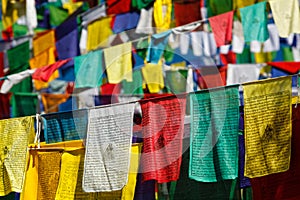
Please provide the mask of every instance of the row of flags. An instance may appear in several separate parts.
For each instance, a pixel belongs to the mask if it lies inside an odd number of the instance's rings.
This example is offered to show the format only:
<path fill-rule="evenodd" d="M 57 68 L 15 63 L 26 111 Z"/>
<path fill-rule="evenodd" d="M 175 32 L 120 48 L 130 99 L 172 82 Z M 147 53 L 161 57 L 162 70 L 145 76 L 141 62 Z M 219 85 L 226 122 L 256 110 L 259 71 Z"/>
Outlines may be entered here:
<path fill-rule="evenodd" d="M 68 196 L 73 199 L 78 195 L 93 195 L 105 192 L 110 197 L 128 195 L 124 187 L 131 187 L 131 191 L 135 190 L 137 182 L 129 182 L 129 174 L 133 174 L 133 180 L 137 180 L 137 173 L 142 174 L 142 183 L 154 180 L 160 184 L 180 181 L 182 160 L 182 156 L 186 151 L 190 153 L 188 175 L 189 179 L 211 183 L 240 178 L 253 180 L 294 170 L 295 160 L 290 160 L 298 153 L 293 150 L 292 139 L 296 138 L 297 132 L 292 131 L 292 105 L 300 102 L 292 99 L 291 76 L 277 78 L 251 82 L 243 84 L 243 96 L 239 92 L 239 85 L 234 85 L 204 90 L 189 94 L 189 98 L 185 95 L 170 95 L 119 104 L 65 112 L 44 114 L 37 116 L 35 122 L 33 116 L 0 120 L 3 137 L 3 153 L 5 167 L 2 172 L 8 174 L 0 188 L 1 195 L 6 195 L 12 191 L 19 192 L 24 196 L 31 196 L 38 199 L 45 195 L 44 190 L 54 198 L 64 198 Z M 134 125 L 133 118 L 137 101 L 141 107 L 141 124 Z M 188 129 L 185 119 L 187 100 L 190 100 L 190 124 Z M 137 151 L 134 137 L 138 137 L 144 146 Z M 249 182 L 243 180 L 241 188 L 250 187 Z M 188 147 L 183 143 L 186 139 L 190 139 Z M 133 157 L 135 161 L 135 167 L 131 168 Z M 240 143 L 240 135 L 244 139 L 244 144 Z M 65 189 L 61 184 L 67 184 L 69 189 Z M 129 199 L 135 198 L 132 191 Z M 240 107 L 240 97 L 244 99 Z M 18 161 L 18 164 L 10 165 L 10 163 Z M 288 192 L 284 195 L 292 194 L 296 191 Z M 138 125 L 142 129 L 135 129 Z M 23 181 L 17 177 L 24 177 Z M 36 176 L 39 183 L 35 182 Z M 5 185 L 9 181 L 10 186 Z M 68 175 L 73 172 L 73 176 Z"/>

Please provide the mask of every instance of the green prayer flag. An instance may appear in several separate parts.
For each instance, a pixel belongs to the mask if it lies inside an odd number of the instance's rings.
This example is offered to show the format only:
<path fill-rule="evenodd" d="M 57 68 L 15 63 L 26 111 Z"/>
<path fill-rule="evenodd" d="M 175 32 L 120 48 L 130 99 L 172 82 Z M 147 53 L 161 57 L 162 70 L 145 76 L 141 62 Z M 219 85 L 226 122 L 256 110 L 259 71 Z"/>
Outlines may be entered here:
<path fill-rule="evenodd" d="M 88 53 L 84 55 L 78 56 L 74 58 L 74 70 L 76 79 L 75 80 L 75 88 L 94 87 L 98 87 L 102 85 L 103 65 L 102 58 L 103 60 L 103 51 L 101 50 L 96 50 L 98 51 L 93 51 Z"/>
<path fill-rule="evenodd" d="M 39 105 L 38 102 L 38 95 L 35 93 L 14 93 L 12 97 L 11 104 L 12 102 L 12 113 L 13 117 L 18 117 L 34 115 L 39 112 L 38 111 L 37 106 Z"/>
<path fill-rule="evenodd" d="M 188 175 L 189 166 L 190 158 L 190 152 L 188 148 L 182 156 L 182 161 L 180 171 L 180 176 L 176 183 L 176 186 L 173 197 L 174 197 L 174 200 L 205 200 L 209 199 L 216 200 L 231 199 L 229 200 L 236 199 L 240 199 L 239 189 L 238 185 L 235 180 L 228 180 L 220 181 L 212 183 L 207 183 L 199 182 L 189 178 Z M 189 142 L 187 137 L 183 142 L 184 144 Z M 170 187 L 170 197 L 172 197 L 172 191 Z"/>
<path fill-rule="evenodd" d="M 250 48 L 249 46 L 245 46 L 242 53 L 240 54 L 236 54 L 236 63 L 239 64 L 251 63 L 255 63 L 255 59 L 253 53 L 251 53 Z"/>
<path fill-rule="evenodd" d="M 238 85 L 230 86 L 200 91 L 191 95 L 190 101 L 191 103 L 191 119 L 190 152 L 191 156 L 189 168 L 189 177 L 195 180 L 205 182 L 215 182 L 223 180 L 234 179 L 238 177 L 238 146 L 239 124 L 239 89 Z"/>
<path fill-rule="evenodd" d="M 13 33 L 14 37 L 18 37 L 26 35 L 28 33 L 28 29 L 27 26 L 23 25 L 13 24 Z"/>
<path fill-rule="evenodd" d="M 29 41 L 27 41 L 15 47 L 8 50 L 7 51 L 8 63 L 9 61 L 10 74 L 21 72 L 18 68 L 23 65 L 24 65 L 28 64 L 30 57 L 30 50 Z"/>
<path fill-rule="evenodd" d="M 50 25 L 55 27 L 59 25 L 67 19 L 69 15 L 67 10 L 64 9 L 56 6 L 54 5 L 49 5 L 50 19 Z"/>
<path fill-rule="evenodd" d="M 7 54 L 9 66 L 9 74 L 13 74 L 21 72 L 26 70 L 29 69 L 30 50 L 29 47 L 29 41 L 27 41 L 7 51 Z M 12 87 L 11 92 L 31 92 L 32 90 L 32 81 L 31 77 L 27 77 L 21 82 L 17 84 Z"/>
<path fill-rule="evenodd" d="M 170 47 L 171 46 L 167 44 L 164 51 L 163 56 L 166 62 L 172 62 L 172 61 L 174 57 L 174 50 Z"/>
<path fill-rule="evenodd" d="M 233 10 L 233 5 L 232 0 L 207 0 L 206 4 L 207 6 L 208 17 L 210 17 L 224 13 L 228 12 Z"/>
<path fill-rule="evenodd" d="M 148 39 L 141 39 L 137 44 L 136 49 L 137 53 L 141 58 L 145 59 L 147 54 L 149 44 Z"/>
<path fill-rule="evenodd" d="M 140 70 L 137 70 L 133 71 L 132 80 L 134 81 L 130 82 L 127 82 L 129 81 L 123 80 L 122 83 L 123 93 L 126 94 L 138 95 L 143 94 L 143 88 L 142 86 L 143 82 L 143 78 Z"/>
<path fill-rule="evenodd" d="M 283 47 L 282 46 L 283 57 L 284 61 L 294 61 L 294 58 L 293 53 L 291 47 L 287 46 Z"/>
<path fill-rule="evenodd" d="M 262 2 L 255 4 L 241 8 L 240 9 L 241 19 L 242 23 L 245 42 L 250 42 L 255 40 L 260 42 L 264 42 L 265 41 L 269 38 L 269 34 L 267 26 L 267 17 L 266 6 L 266 2 Z"/>
<path fill-rule="evenodd" d="M 136 9 L 141 10 L 143 8 L 145 8 L 148 7 L 152 2 L 153 4 L 154 0 L 132 0 L 132 7 L 134 8 L 138 8 Z"/>

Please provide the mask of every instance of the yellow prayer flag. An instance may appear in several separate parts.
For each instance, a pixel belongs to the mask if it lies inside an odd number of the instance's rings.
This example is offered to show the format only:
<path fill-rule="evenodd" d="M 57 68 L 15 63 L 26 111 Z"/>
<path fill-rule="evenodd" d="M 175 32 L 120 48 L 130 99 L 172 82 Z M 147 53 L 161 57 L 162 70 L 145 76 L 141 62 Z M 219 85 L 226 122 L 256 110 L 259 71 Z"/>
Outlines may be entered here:
<path fill-rule="evenodd" d="M 84 154 L 84 149 L 79 150 L 71 152 L 64 152 L 62 156 L 61 164 L 61 168 L 59 182 L 55 198 L 55 200 L 73 200 L 75 196 L 76 185 L 77 183 L 77 179 L 79 167 L 81 156 L 85 155 Z"/>
<path fill-rule="evenodd" d="M 52 64 L 56 62 L 55 55 L 55 48 L 53 47 L 49 47 L 51 48 L 47 49 L 34 57 L 29 61 L 30 65 L 30 68 L 33 69 L 39 68 Z M 34 85 L 37 91 L 48 87 L 48 83 L 46 82 L 41 81 L 37 80 L 34 80 Z M 57 69 L 50 77 L 48 82 L 49 82 L 59 77 L 59 73 Z"/>
<path fill-rule="evenodd" d="M 129 172 L 128 177 L 128 181 L 127 183 L 122 190 L 122 200 L 133 200 L 134 198 L 136 184 L 137 178 L 138 169 L 139 165 L 140 156 L 142 145 L 143 144 L 133 144 L 131 148 L 131 155 Z"/>
<path fill-rule="evenodd" d="M 154 2 L 153 9 L 153 13 L 155 24 L 157 29 L 157 33 L 165 31 L 169 29 L 171 24 L 172 3 L 172 0 L 157 0 Z"/>
<path fill-rule="evenodd" d="M 180 69 L 181 68 L 186 69 L 186 62 L 184 61 L 181 62 L 173 63 L 171 65 L 172 70 L 173 69 Z"/>
<path fill-rule="evenodd" d="M 102 18 L 89 24 L 88 23 L 87 31 L 88 35 L 87 36 L 87 51 L 93 50 L 100 47 L 106 47 L 108 44 L 108 40 L 109 36 L 113 34 L 113 33 L 110 27 L 111 19 L 113 18 L 109 17 L 106 17 Z"/>
<path fill-rule="evenodd" d="M 257 63 L 262 63 L 271 62 L 272 60 L 272 53 L 270 52 L 260 52 L 258 53 L 254 53 L 255 61 Z M 265 66 L 261 68 L 260 73 L 261 74 L 265 75 L 266 77 L 266 75 L 271 73 L 271 71 L 272 67 L 270 66 Z"/>
<path fill-rule="evenodd" d="M 74 2 L 71 1 L 63 3 L 63 8 L 67 10 L 68 10 L 68 14 L 70 15 L 74 12 L 80 7 L 83 5 L 83 2 Z"/>
<path fill-rule="evenodd" d="M 49 149 L 53 149 L 52 152 L 59 152 L 61 151 L 59 149 L 66 151 L 75 151 L 80 153 L 80 151 L 76 151 L 84 148 L 83 141 L 79 140 L 72 140 L 74 141 L 70 141 L 48 144 L 44 142 L 40 143 L 40 149 L 36 149 L 36 144 L 33 144 L 29 145 L 28 157 L 27 162 L 24 187 L 20 197 L 21 200 L 38 200 L 38 190 L 39 180 L 43 177 L 39 177 L 38 170 L 38 166 L 39 162 L 38 155 L 45 153 Z M 56 161 L 56 165 L 58 163 L 57 159 Z M 56 148 L 58 149 L 55 151 L 55 147 Z M 84 154 L 83 152 L 83 156 L 84 158 Z M 57 166 L 54 167 L 57 168 Z"/>
<path fill-rule="evenodd" d="M 41 33 L 38 34 L 33 40 L 33 50 L 34 56 L 36 56 L 43 52 L 52 47 L 55 49 L 56 49 L 55 42 L 55 34 L 54 30 L 48 30 L 50 31 L 45 31 Z"/>
<path fill-rule="evenodd" d="M 3 149 L 0 153 L 1 160 L 0 181 L 0 196 L 4 196 L 13 191 L 16 192 L 21 192 L 23 188 L 24 178 L 26 163 L 26 152 L 28 144 L 33 142 L 35 133 L 34 130 L 34 121 L 32 117 L 22 117 L 20 118 L 15 118 L 0 120 L 0 149 Z"/>
<path fill-rule="evenodd" d="M 20 200 L 37 200 L 38 182 L 38 162 L 37 151 L 28 151 L 27 154 L 27 164 L 26 169 L 24 186 L 20 196 Z"/>
<path fill-rule="evenodd" d="M 249 83 L 243 84 L 244 94 L 244 115 L 245 137 L 245 150 L 246 154 L 245 159 L 245 168 L 244 175 L 247 177 L 252 178 L 264 176 L 275 173 L 283 172 L 289 169 L 291 149 L 291 111 L 292 77 L 282 77 L 284 78 L 270 79 Z"/>
<path fill-rule="evenodd" d="M 25 15 L 25 2 L 27 1 L 21 0 L 21 1 L 3 0 L 2 2 L 1 0 L 2 6 L 2 18 L 4 30 L 11 26 L 17 21 L 20 16 Z"/>
<path fill-rule="evenodd" d="M 269 0 L 269 2 L 272 12 L 273 17 L 280 36 L 281 37 L 288 37 L 290 33 L 300 33 L 300 25 L 299 21 L 300 17 L 299 10 L 299 4 L 298 0 L 287 0 L 289 1 L 283 0 Z"/>
<path fill-rule="evenodd" d="M 240 13 L 239 9 L 247 6 L 250 6 L 256 3 L 264 1 L 265 0 L 233 0 L 233 9 L 237 11 L 237 16 L 240 17 Z"/>
<path fill-rule="evenodd" d="M 109 83 L 113 84 L 117 84 L 124 80 L 131 82 L 132 82 L 132 57 L 131 53 L 132 49 L 132 44 L 133 43 L 130 42 L 114 46 L 104 49 L 104 55 L 107 74 Z"/>
<path fill-rule="evenodd" d="M 59 181 L 60 169 L 60 164 L 61 160 L 62 152 L 56 151 L 50 151 L 48 152 L 37 152 L 38 162 L 38 183 L 37 198 L 38 200 L 42 200 L 55 199 L 57 189 Z"/>
<path fill-rule="evenodd" d="M 70 94 L 57 94 L 43 93 L 41 94 L 42 100 L 42 102 L 44 106 L 45 113 L 58 112 L 59 106 L 61 104 L 67 101 L 70 96 Z"/>
<path fill-rule="evenodd" d="M 151 93 L 157 93 L 162 89 L 164 88 L 164 81 L 162 69 L 162 65 L 160 64 L 148 63 L 147 62 L 143 68 L 142 66 L 142 72 L 144 80 L 147 85 L 150 92 Z"/>

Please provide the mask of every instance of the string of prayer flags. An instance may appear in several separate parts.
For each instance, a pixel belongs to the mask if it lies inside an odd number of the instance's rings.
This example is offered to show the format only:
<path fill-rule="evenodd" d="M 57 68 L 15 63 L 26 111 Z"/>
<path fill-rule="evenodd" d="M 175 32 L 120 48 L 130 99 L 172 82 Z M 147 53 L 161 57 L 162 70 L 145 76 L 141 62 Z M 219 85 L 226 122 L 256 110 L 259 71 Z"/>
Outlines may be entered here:
<path fill-rule="evenodd" d="M 261 2 L 256 4 L 242 8 L 240 8 L 241 19 L 242 23 L 245 42 L 250 42 L 254 40 L 261 42 L 262 42 L 266 41 L 269 37 L 267 26 L 267 21 L 266 2 Z"/>
<path fill-rule="evenodd" d="M 244 175 L 247 177 L 252 178 L 264 176 L 271 174 L 287 171 L 290 165 L 291 137 L 291 97 L 292 93 L 291 88 L 292 81 L 291 77 L 284 77 L 280 78 L 265 80 L 243 84 L 244 96 L 244 114 L 245 136 L 245 149 L 246 153 L 245 160 L 245 170 Z"/>
<path fill-rule="evenodd" d="M 143 144 L 143 153 L 141 156 L 141 160 L 143 177 L 143 181 L 155 180 L 159 183 L 174 181 L 178 179 L 180 170 L 182 151 L 182 141 L 184 129 L 184 120 L 186 105 L 186 96 L 183 95 L 179 97 L 173 95 L 171 96 L 167 96 L 150 100 L 140 101 L 143 116 L 142 120 Z"/>
<path fill-rule="evenodd" d="M 154 63 L 158 63 L 161 57 L 168 42 L 168 38 L 171 32 L 171 30 L 163 32 L 162 33 L 154 34 L 151 36 L 150 43 L 147 50 L 147 58 L 146 56 L 147 62 Z"/>
<path fill-rule="evenodd" d="M 269 2 L 272 12 L 273 17 L 277 28 L 278 28 L 279 36 L 282 37 L 287 38 L 290 34 L 291 33 L 300 33 L 300 27 L 299 20 L 300 16 L 299 9 L 299 5 L 298 0 L 292 0 L 288 1 L 280 0 L 270 0 L 267 2 Z"/>
<path fill-rule="evenodd" d="M 52 74 L 59 68 L 68 62 L 71 59 L 65 59 L 67 60 L 62 60 L 58 61 L 53 64 L 48 65 L 37 69 L 32 75 L 32 78 L 36 80 L 45 81 L 43 82 L 48 82 Z"/>
<path fill-rule="evenodd" d="M 226 83 L 228 85 L 237 84 L 241 84 L 246 82 L 255 81 L 259 79 L 260 71 L 262 67 L 262 65 L 260 64 L 228 64 L 227 72 L 227 76 Z"/>
<path fill-rule="evenodd" d="M 124 79 L 128 81 L 132 82 L 132 57 L 131 53 L 132 49 L 132 44 L 133 43 L 129 42 L 128 43 L 124 43 L 119 45 L 113 46 L 109 48 L 105 48 L 103 51 L 104 55 L 106 69 L 108 80 L 109 83 L 113 84 L 117 84 L 121 82 Z"/>
<path fill-rule="evenodd" d="M 191 95 L 191 119 L 190 154 L 189 177 L 195 180 L 203 182 L 216 182 L 220 180 L 233 179 L 237 178 L 238 174 L 238 146 L 239 124 L 239 90 L 237 84 L 229 87 L 223 87 L 207 90 L 200 91 Z"/>
<path fill-rule="evenodd" d="M 208 18 L 209 22 L 213 32 L 217 47 L 228 44 L 231 42 L 232 37 L 233 19 L 234 11 L 230 11 L 213 17 Z"/>
<path fill-rule="evenodd" d="M 85 109 L 80 109 L 82 110 L 77 110 L 45 114 L 41 115 L 44 126 L 44 136 L 46 143 L 52 143 L 66 141 L 84 139 L 87 130 L 88 116 L 88 111 Z"/>
<path fill-rule="evenodd" d="M 108 192 L 120 190 L 125 186 L 128 180 L 128 175 L 130 159 L 130 151 L 132 139 L 133 125 L 133 116 L 135 104 L 134 103 L 91 109 L 89 112 L 89 118 L 86 143 L 86 149 L 83 178 L 83 190 L 86 192 Z"/>
<path fill-rule="evenodd" d="M 93 51 L 83 55 L 75 57 L 74 60 L 74 70 L 76 79 L 75 82 L 75 88 L 94 87 L 98 87 L 103 84 L 102 83 L 102 77 L 104 69 L 102 67 L 102 59 L 103 51 L 101 50 L 96 50 L 98 51 Z"/>
<path fill-rule="evenodd" d="M 33 142 L 35 134 L 34 131 L 34 120 L 32 116 L 26 117 L 15 118 L 0 120 L 0 135 L 1 133 L 0 147 L 2 150 L 0 153 L 1 157 L 0 184 L 0 195 L 3 196 L 13 191 L 16 192 L 22 192 L 25 171 L 26 163 L 26 152 L 28 144 Z"/>
<path fill-rule="evenodd" d="M 150 93 L 157 93 L 162 89 L 164 88 L 164 79 L 162 70 L 162 66 L 163 65 L 159 64 L 146 63 L 144 67 L 142 67 L 142 73 L 145 83 L 145 85 L 146 83 Z"/>
<path fill-rule="evenodd" d="M 298 199 L 300 196 L 299 184 L 300 174 L 299 167 L 300 169 L 300 147 L 299 149 L 300 135 L 299 133 L 300 129 L 300 109 L 298 105 L 298 107 L 292 106 L 292 128 L 291 151 L 291 158 L 290 167 L 288 171 L 280 173 L 273 174 L 262 177 L 254 178 L 251 179 L 250 178 L 253 192 L 253 199 L 263 199 L 267 200 L 280 199 Z"/>

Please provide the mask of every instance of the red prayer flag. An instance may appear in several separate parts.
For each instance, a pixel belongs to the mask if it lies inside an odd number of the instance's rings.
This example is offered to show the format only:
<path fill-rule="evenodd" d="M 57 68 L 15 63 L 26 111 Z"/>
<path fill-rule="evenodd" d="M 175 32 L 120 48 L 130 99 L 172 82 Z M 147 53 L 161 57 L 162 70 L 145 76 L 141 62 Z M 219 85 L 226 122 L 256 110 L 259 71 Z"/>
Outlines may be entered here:
<path fill-rule="evenodd" d="M 203 89 L 213 88 L 218 87 L 225 86 L 226 84 L 226 76 L 227 66 L 226 66 L 219 68 L 219 69 L 213 66 L 209 66 L 207 67 L 201 67 L 200 69 L 196 70 L 196 73 L 198 77 L 198 83 L 200 88 Z"/>
<path fill-rule="evenodd" d="M 285 71 L 289 73 L 294 74 L 298 73 L 298 72 L 300 69 L 300 62 L 267 62 L 268 65 L 275 67 L 281 70 Z"/>
<path fill-rule="evenodd" d="M 10 99 L 11 93 L 7 93 L 9 94 L 0 94 L 0 119 L 5 119 L 10 118 Z"/>
<path fill-rule="evenodd" d="M 118 14 L 130 12 L 131 8 L 131 0 L 108 0 L 106 1 L 107 7 L 107 14 L 109 15 L 114 14 Z"/>
<path fill-rule="evenodd" d="M 229 51 L 228 54 L 220 54 L 220 58 L 223 64 L 224 65 L 231 64 L 235 64 L 236 62 L 236 55 L 233 51 Z"/>
<path fill-rule="evenodd" d="M 300 109 L 299 105 L 296 109 L 293 105 L 292 116 L 292 130 L 291 161 L 289 170 L 285 172 L 270 175 L 257 178 L 250 179 L 252 187 L 253 193 L 253 199 L 273 200 L 276 199 L 285 199 L 296 200 L 300 199 L 300 169 L 300 145 L 299 147 L 300 139 Z"/>
<path fill-rule="evenodd" d="M 116 95 L 120 94 L 121 86 L 120 84 L 111 84 L 108 83 L 101 85 L 100 89 L 101 93 L 101 95 Z"/>
<path fill-rule="evenodd" d="M 176 3 L 174 1 L 174 10 L 176 26 L 180 26 L 196 21 L 201 20 L 200 3 L 199 1 L 194 1 L 194 2 Z"/>
<path fill-rule="evenodd" d="M 33 73 L 32 78 L 36 80 L 45 81 L 43 82 L 48 82 L 49 79 L 52 74 L 59 68 L 68 62 L 71 59 L 67 59 L 65 60 L 57 61 L 56 63 L 39 68 Z"/>
<path fill-rule="evenodd" d="M 186 95 L 172 96 L 168 96 L 140 101 L 142 110 L 142 119 L 143 145 L 143 152 L 141 156 L 141 162 L 143 177 L 143 181 L 151 180 L 155 180 L 159 183 L 174 181 L 178 179 L 180 170 L 182 154 L 182 141 L 184 129 L 184 120 L 186 104 Z"/>
<path fill-rule="evenodd" d="M 233 19 L 234 11 L 230 11 L 216 16 L 211 17 L 208 19 L 212 29 L 217 46 L 218 47 L 225 45 L 230 43 L 232 39 L 232 33 Z"/>

